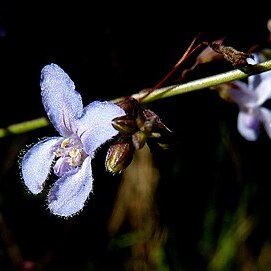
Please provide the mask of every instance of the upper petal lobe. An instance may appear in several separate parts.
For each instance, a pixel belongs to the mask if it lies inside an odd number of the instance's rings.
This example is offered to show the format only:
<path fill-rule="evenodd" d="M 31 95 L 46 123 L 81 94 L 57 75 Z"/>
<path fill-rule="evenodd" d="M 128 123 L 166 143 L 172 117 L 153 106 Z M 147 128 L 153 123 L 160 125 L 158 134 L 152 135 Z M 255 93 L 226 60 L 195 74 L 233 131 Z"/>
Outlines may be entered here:
<path fill-rule="evenodd" d="M 75 86 L 73 82 L 69 77 L 57 64 L 51 64 L 44 67 L 41 72 L 41 89 L 42 101 L 45 109 L 47 113 L 48 117 L 54 126 L 61 135 L 67 137 L 71 135 L 76 128 L 74 126 L 74 120 L 80 117 L 82 113 L 83 109 L 82 99 L 80 94 L 75 90 Z"/>

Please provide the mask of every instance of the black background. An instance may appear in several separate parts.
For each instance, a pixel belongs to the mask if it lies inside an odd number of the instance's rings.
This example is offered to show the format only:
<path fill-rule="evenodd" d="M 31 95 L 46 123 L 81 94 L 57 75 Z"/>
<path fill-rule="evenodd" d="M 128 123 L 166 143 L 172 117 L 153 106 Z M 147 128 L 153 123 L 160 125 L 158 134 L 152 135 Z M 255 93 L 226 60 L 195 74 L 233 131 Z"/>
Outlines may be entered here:
<path fill-rule="evenodd" d="M 0 127 L 45 116 L 40 97 L 40 71 L 45 64 L 56 63 L 67 72 L 82 95 L 85 105 L 93 100 L 107 100 L 134 93 L 157 84 L 180 58 L 194 37 L 200 33 L 209 40 L 225 37 L 228 44 L 244 52 L 256 44 L 265 44 L 269 34 L 266 25 L 270 15 L 265 13 L 266 8 L 259 3 L 258 7 L 243 6 L 237 10 L 234 4 L 220 2 L 214 3 L 142 3 L 136 2 L 116 3 L 76 1 L 66 2 L 41 1 L 32 3 L 9 1 L 0 1 Z M 227 104 L 211 91 L 203 90 L 154 102 L 150 106 L 173 132 L 172 143 L 174 147 L 165 152 L 158 150 L 154 152 L 161 174 L 158 192 L 158 204 L 162 222 L 170 229 L 169 241 L 166 247 L 169 270 L 205 270 L 207 263 L 197 248 L 203 229 L 204 214 L 210 198 L 214 198 L 218 214 L 222 216 L 226 210 L 233 214 L 246 184 L 251 184 L 257 191 L 250 203 L 249 212 L 256 214 L 260 221 L 250 236 L 248 248 L 256 258 L 263 243 L 270 238 L 270 192 L 268 188 L 270 179 L 269 162 L 265 157 L 270 155 L 270 140 L 263 134 L 257 142 L 246 142 L 236 131 L 237 108 Z M 54 129 L 50 126 L 26 134 L 10 136 L 0 139 L 1 153 L 0 207 L 2 215 L 0 245 L 0 270 L 13 270 L 13 263 L 7 246 L 14 242 L 18 245 L 22 259 L 15 267 L 19 270 L 105 270 L 122 270 L 125 253 L 107 250 L 109 239 L 106 226 L 119 183 L 119 176 L 113 176 L 103 171 L 103 149 L 94 164 L 96 188 L 95 196 L 91 197 L 84 211 L 67 221 L 50 215 L 45 206 L 45 195 L 33 197 L 27 193 L 20 178 L 18 159 L 21 150 L 41 137 L 55 135 Z M 219 146 L 223 140 L 221 130 L 224 126 L 230 139 L 222 158 L 218 159 Z M 194 74 L 195 79 L 216 72 L 220 69 L 206 69 Z M 27 269 L 27 260 L 38 267 L 31 266 Z M 240 170 L 243 180 L 238 181 Z M 11 239 L 6 240 L 7 230 Z M 213 231 L 215 239 L 219 234 Z"/>

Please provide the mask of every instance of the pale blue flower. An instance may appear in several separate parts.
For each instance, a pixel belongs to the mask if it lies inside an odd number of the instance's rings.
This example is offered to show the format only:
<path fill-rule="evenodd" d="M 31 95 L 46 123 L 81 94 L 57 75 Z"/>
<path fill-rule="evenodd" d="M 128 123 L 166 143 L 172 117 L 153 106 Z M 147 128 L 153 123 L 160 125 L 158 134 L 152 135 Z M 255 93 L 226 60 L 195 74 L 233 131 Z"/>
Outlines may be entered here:
<path fill-rule="evenodd" d="M 252 75 L 248 77 L 248 82 L 236 81 L 233 83 L 233 87 L 229 91 L 229 95 L 230 99 L 237 103 L 239 107 L 239 112 L 237 122 L 237 128 L 240 133 L 246 140 L 253 141 L 257 140 L 262 127 L 264 128 L 269 138 L 271 139 L 271 111 L 263 105 L 267 100 L 271 98 L 271 71 L 267 71 L 256 75 Z M 259 63 L 259 55 L 255 54 L 254 57 L 254 61 L 250 60 L 250 64 L 254 64 Z"/>
<path fill-rule="evenodd" d="M 24 182 L 27 187 L 33 194 L 37 194 L 41 192 L 52 168 L 54 173 L 58 178 L 50 189 L 48 196 L 48 207 L 51 213 L 61 216 L 66 217 L 74 215 L 82 209 L 90 194 L 93 190 L 93 179 L 91 162 L 98 148 L 113 137 L 117 135 L 118 131 L 112 127 L 111 120 L 114 118 L 125 115 L 124 110 L 112 102 L 106 101 L 105 102 L 95 101 L 83 108 L 81 96 L 75 89 L 74 83 L 64 71 L 57 64 L 51 64 L 44 67 L 41 72 L 41 94 L 44 107 L 49 119 L 60 135 L 53 137 L 49 137 L 40 141 L 29 149 L 22 158 L 21 163 L 22 177 Z"/>

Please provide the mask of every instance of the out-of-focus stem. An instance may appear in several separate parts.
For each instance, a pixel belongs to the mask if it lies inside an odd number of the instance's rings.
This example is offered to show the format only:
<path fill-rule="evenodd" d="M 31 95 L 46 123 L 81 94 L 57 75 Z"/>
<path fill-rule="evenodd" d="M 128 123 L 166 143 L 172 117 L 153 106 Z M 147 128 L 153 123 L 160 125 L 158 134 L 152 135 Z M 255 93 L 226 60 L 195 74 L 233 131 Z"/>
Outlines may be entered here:
<path fill-rule="evenodd" d="M 39 118 L 23 122 L 10 125 L 8 127 L 0 129 L 0 138 L 3 137 L 13 134 L 19 134 L 23 133 L 40 128 L 47 126 L 49 123 L 47 119 L 48 118 L 42 117 L 40 118 Z"/>

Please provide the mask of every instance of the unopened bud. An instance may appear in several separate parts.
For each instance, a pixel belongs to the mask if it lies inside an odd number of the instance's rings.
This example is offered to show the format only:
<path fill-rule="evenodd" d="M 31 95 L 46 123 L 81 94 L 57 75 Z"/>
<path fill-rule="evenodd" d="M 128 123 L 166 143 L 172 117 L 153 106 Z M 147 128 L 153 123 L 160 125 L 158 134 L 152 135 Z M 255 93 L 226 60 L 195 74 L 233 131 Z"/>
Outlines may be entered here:
<path fill-rule="evenodd" d="M 116 103 L 119 106 L 128 114 L 136 116 L 139 109 L 140 105 L 138 101 L 135 99 L 131 97 L 128 97 Z"/>
<path fill-rule="evenodd" d="M 146 142 L 147 137 L 145 133 L 141 131 L 138 131 L 132 135 L 132 140 L 133 144 L 136 149 L 141 149 L 144 145 Z"/>
<path fill-rule="evenodd" d="M 152 111 L 148 109 L 144 109 L 146 110 L 143 110 L 143 114 L 146 120 L 151 122 L 155 128 L 164 129 L 168 130 L 170 133 L 171 131 L 161 120 L 157 114 L 156 114 Z"/>
<path fill-rule="evenodd" d="M 157 132 L 152 132 L 150 137 L 155 138 L 160 138 L 161 136 L 161 134 Z"/>
<path fill-rule="evenodd" d="M 108 171 L 112 173 L 120 173 L 124 170 L 125 170 L 127 166 L 131 163 L 133 156 L 134 151 L 134 147 L 132 143 L 129 139 L 130 138 L 123 137 L 115 143 L 110 146 L 107 152 L 107 154 L 105 162 L 105 166 Z"/>
<path fill-rule="evenodd" d="M 117 117 L 112 120 L 112 124 L 114 128 L 118 130 L 121 134 L 131 134 L 134 132 L 138 129 L 136 121 L 134 118 L 128 115 L 124 115 L 126 116 Z"/>
<path fill-rule="evenodd" d="M 140 128 L 141 131 L 148 136 L 151 135 L 151 134 L 153 130 L 153 122 L 151 121 L 145 121 L 144 125 Z"/>

